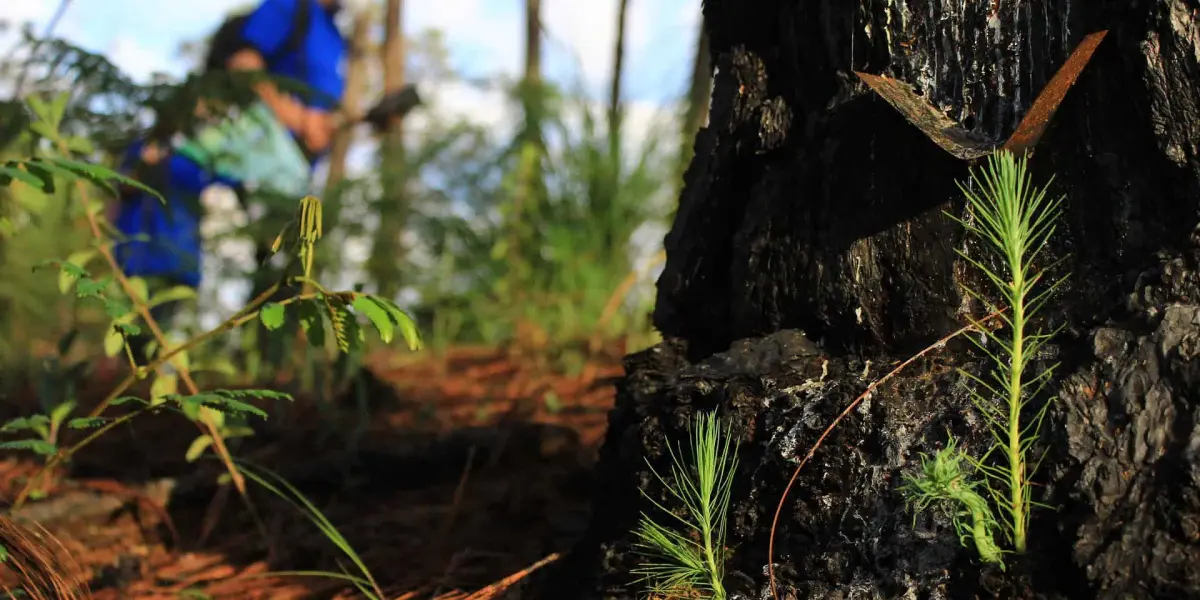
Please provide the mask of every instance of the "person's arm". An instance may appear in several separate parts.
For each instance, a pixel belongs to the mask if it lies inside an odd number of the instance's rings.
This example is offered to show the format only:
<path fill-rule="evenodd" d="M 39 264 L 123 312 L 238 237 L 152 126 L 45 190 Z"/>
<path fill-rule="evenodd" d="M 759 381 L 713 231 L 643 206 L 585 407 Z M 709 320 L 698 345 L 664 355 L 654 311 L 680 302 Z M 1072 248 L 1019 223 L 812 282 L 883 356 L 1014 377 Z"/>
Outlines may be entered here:
<path fill-rule="evenodd" d="M 263 0 L 259 6 L 248 16 L 243 34 L 248 47 L 235 53 L 226 65 L 230 71 L 265 71 L 267 66 L 264 57 L 279 51 L 290 37 L 298 2 L 307 0 Z M 288 129 L 295 133 L 310 152 L 319 154 L 329 147 L 333 136 L 335 123 L 329 111 L 319 108 L 308 107 L 295 97 L 280 90 L 271 81 L 262 81 L 255 85 L 255 91 Z"/>
<path fill-rule="evenodd" d="M 267 79 L 255 84 L 253 89 L 256 93 L 288 129 L 301 135 L 306 127 L 306 109 L 302 103 L 294 97 L 279 90 L 275 84 Z M 227 68 L 231 71 L 266 71 L 266 64 L 262 54 L 254 49 L 248 48 L 239 51 L 233 55 L 227 64 Z"/>

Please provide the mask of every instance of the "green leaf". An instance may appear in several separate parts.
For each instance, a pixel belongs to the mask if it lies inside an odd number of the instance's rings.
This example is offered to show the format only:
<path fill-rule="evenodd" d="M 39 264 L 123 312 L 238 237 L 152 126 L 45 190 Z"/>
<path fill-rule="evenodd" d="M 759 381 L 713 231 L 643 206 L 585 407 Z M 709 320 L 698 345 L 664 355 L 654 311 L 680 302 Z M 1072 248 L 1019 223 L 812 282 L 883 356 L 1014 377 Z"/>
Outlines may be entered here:
<path fill-rule="evenodd" d="M 0 185 L 7 185 L 12 181 L 19 181 L 42 192 L 46 192 L 46 186 L 44 181 L 36 176 L 15 166 L 16 163 L 8 163 L 0 166 Z"/>
<path fill-rule="evenodd" d="M 62 123 L 65 113 L 67 105 L 71 96 L 71 92 L 61 92 L 52 99 L 48 113 L 44 114 L 45 118 L 57 127 Z"/>
<path fill-rule="evenodd" d="M 121 353 L 125 346 L 125 339 L 121 332 L 116 326 L 108 330 L 103 341 L 103 350 L 105 355 L 110 358 L 114 357 Z"/>
<path fill-rule="evenodd" d="M 149 300 L 147 305 L 152 308 L 170 302 L 191 300 L 197 297 L 196 289 L 185 285 L 178 285 L 158 292 L 152 295 Z"/>
<path fill-rule="evenodd" d="M 181 411 L 189 420 L 196 421 L 200 418 L 200 410 L 203 406 L 203 398 L 199 395 L 192 395 L 194 396 L 176 397 L 174 399 L 179 405 Z"/>
<path fill-rule="evenodd" d="M 134 336 L 140 334 L 142 330 L 138 325 L 132 323 L 120 322 L 115 322 L 113 326 L 126 336 Z M 122 317 L 131 317 L 133 316 L 128 314 Z"/>
<path fill-rule="evenodd" d="M 238 414 L 249 414 L 265 419 L 269 418 L 266 412 L 254 406 L 219 391 L 215 391 L 188 396 L 178 399 L 182 408 L 185 403 L 196 405 L 196 409 L 184 409 L 186 415 L 189 410 L 196 410 L 198 415 L 198 407 L 202 406 L 210 408 L 219 412 Z"/>
<path fill-rule="evenodd" d="M 129 286 L 133 292 L 131 300 L 138 303 L 146 303 L 149 295 L 148 289 L 148 285 L 145 279 L 140 277 L 131 277 L 127 279 Z"/>
<path fill-rule="evenodd" d="M 95 147 L 89 139 L 82 136 L 73 136 L 65 140 L 68 150 L 75 153 L 87 155 L 95 153 Z"/>
<path fill-rule="evenodd" d="M 134 396 L 123 396 L 117 398 L 110 402 L 110 406 L 118 406 L 129 403 L 148 404 L 146 400 L 142 398 Z"/>
<path fill-rule="evenodd" d="M 178 388 L 178 376 L 174 373 L 165 373 L 159 372 L 151 386 L 151 398 L 150 405 L 155 406 L 162 404 L 171 396 L 177 394 Z"/>
<path fill-rule="evenodd" d="M 111 420 L 110 418 L 98 416 L 96 417 L 83 417 L 72 419 L 67 423 L 67 427 L 73 429 L 93 429 L 101 426 Z"/>
<path fill-rule="evenodd" d="M 389 312 L 367 295 L 362 295 L 355 298 L 352 305 L 356 312 L 366 316 L 379 333 L 381 339 L 385 344 L 391 342 L 393 338 L 395 325 Z"/>
<path fill-rule="evenodd" d="M 117 356 L 125 346 L 125 338 L 131 336 L 137 335 L 141 332 L 141 328 L 135 324 L 129 322 L 136 316 L 132 313 L 128 313 L 116 318 L 106 334 L 104 340 L 104 349 L 105 355 L 111 358 Z"/>
<path fill-rule="evenodd" d="M 130 313 L 134 309 L 128 300 L 121 298 L 113 298 L 105 297 L 103 300 L 106 314 L 110 317 L 116 319 Z"/>
<path fill-rule="evenodd" d="M 208 434 L 204 434 L 195 438 L 188 448 L 185 454 L 185 460 L 190 463 L 196 461 L 208 447 L 212 445 L 213 439 Z"/>
<path fill-rule="evenodd" d="M 255 429 L 248 427 L 230 427 L 224 430 L 223 434 L 226 439 L 231 439 L 241 437 L 252 437 L 255 433 Z"/>
<path fill-rule="evenodd" d="M 75 409 L 76 405 L 75 401 L 66 401 L 55 406 L 50 413 L 50 422 L 56 425 L 61 424 L 71 412 Z"/>
<path fill-rule="evenodd" d="M 393 302 L 384 298 L 372 296 L 372 299 L 387 310 L 393 321 L 400 329 L 406 343 L 413 352 L 422 349 L 422 342 L 414 320 L 409 315 Z"/>
<path fill-rule="evenodd" d="M 38 439 L 29 439 L 25 440 L 20 440 L 0 442 L 0 450 L 28 450 L 40 455 L 47 456 L 53 455 L 57 452 L 57 448 L 53 443 Z"/>
<path fill-rule="evenodd" d="M 58 137 L 58 133 L 51 124 L 44 121 L 33 121 L 29 123 L 29 129 L 40 136 L 50 140 L 54 140 Z"/>
<path fill-rule="evenodd" d="M 66 294 L 77 280 L 90 277 L 90 273 L 85 269 L 86 265 L 99 253 L 94 248 L 73 253 L 63 262 L 59 266 L 60 270 L 58 284 L 60 293 Z"/>
<path fill-rule="evenodd" d="M 190 354 L 186 351 L 180 351 L 171 359 L 171 363 L 177 366 L 179 369 L 187 371 L 191 369 Z"/>
<path fill-rule="evenodd" d="M 0 426 L 0 432 L 13 432 L 32 429 L 33 424 L 31 421 L 31 417 L 19 417 L 9 421 Z"/>
<path fill-rule="evenodd" d="M 165 204 L 165 199 L 155 190 L 129 177 L 120 174 L 110 169 L 101 166 L 59 157 L 45 159 L 56 166 L 67 170 L 88 180 L 92 183 L 106 189 L 115 195 L 115 191 L 110 182 L 115 182 L 137 188 L 154 196 Z"/>
<path fill-rule="evenodd" d="M 255 389 L 225 390 L 223 389 L 212 392 L 222 396 L 232 398 L 262 399 L 269 400 L 282 400 L 291 401 L 295 399 L 288 393 L 265 389 Z"/>
<path fill-rule="evenodd" d="M 76 288 L 77 296 L 81 298 L 93 297 L 99 299 L 103 299 L 103 294 L 105 290 L 111 282 L 111 278 L 105 278 L 101 280 L 94 280 L 81 276 Z M 63 263 L 65 269 L 68 265 L 75 267 L 69 263 Z"/>
<path fill-rule="evenodd" d="M 48 106 L 40 94 L 30 94 L 24 101 L 37 120 L 46 121 L 52 121 L 52 117 Z"/>
<path fill-rule="evenodd" d="M 297 302 L 295 307 L 301 327 L 310 345 L 315 348 L 324 349 L 326 344 L 326 336 L 325 326 L 326 316 L 324 303 L 319 300 Z"/>
<path fill-rule="evenodd" d="M 260 319 L 262 323 L 268 330 L 273 331 L 279 329 L 284 324 L 285 318 L 285 306 L 278 303 L 266 303 L 260 311 Z"/>
<path fill-rule="evenodd" d="M 555 391 L 551 390 L 546 392 L 543 398 L 544 405 L 551 414 L 556 414 L 560 412 L 562 407 L 562 401 Z"/>

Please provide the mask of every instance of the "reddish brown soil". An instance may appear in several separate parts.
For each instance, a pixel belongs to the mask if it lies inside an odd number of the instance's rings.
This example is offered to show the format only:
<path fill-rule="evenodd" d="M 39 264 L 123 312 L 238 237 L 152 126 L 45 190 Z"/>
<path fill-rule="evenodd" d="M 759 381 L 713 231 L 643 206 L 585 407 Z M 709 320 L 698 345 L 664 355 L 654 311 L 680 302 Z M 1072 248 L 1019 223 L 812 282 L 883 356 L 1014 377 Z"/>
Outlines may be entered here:
<path fill-rule="evenodd" d="M 622 373 L 616 358 L 597 359 L 576 376 L 554 375 L 493 349 L 461 349 L 403 366 L 390 366 L 391 356 L 372 357 L 364 395 L 370 406 L 368 425 L 356 446 L 366 454 L 385 457 L 323 472 L 316 465 L 347 450 L 347 433 L 361 422 L 352 397 L 335 409 L 318 410 L 316 401 L 302 399 L 274 412 L 265 431 L 234 446 L 234 453 L 282 473 L 315 473 L 296 482 L 355 548 L 389 598 L 440 599 L 518 597 L 522 572 L 567 550 L 586 522 L 592 481 L 590 468 L 603 435 L 613 394 L 609 379 Z M 198 468 L 219 472 L 219 463 L 188 464 L 181 457 L 198 430 L 177 415 L 141 417 L 132 427 L 114 431 L 79 455 L 67 476 L 56 479 L 49 498 L 82 498 L 69 515 L 42 524 L 74 561 L 93 598 L 354 598 L 349 585 L 328 579 L 269 575 L 290 570 L 353 568 L 316 527 L 291 506 L 257 488 L 250 491 L 261 528 L 236 493 L 212 491 L 167 499 L 146 483 L 166 477 L 195 479 Z M 0 494 L 11 500 L 23 479 L 38 469 L 27 456 L 0 460 Z M 102 497 L 127 502 L 117 511 L 84 510 Z M 103 394 L 112 386 L 107 377 L 92 376 L 87 393 Z M 505 593 L 490 585 L 510 577 L 517 583 Z M 403 455 L 403 461 L 388 463 L 391 454 Z"/>

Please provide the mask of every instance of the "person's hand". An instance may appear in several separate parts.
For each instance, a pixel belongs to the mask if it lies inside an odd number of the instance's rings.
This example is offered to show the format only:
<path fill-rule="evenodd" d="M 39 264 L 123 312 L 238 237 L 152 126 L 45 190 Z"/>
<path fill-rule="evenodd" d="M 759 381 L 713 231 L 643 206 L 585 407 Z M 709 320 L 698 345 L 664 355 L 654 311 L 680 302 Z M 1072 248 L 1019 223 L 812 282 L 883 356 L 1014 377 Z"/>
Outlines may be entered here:
<path fill-rule="evenodd" d="M 331 145 L 335 127 L 334 122 L 334 116 L 330 113 L 320 110 L 308 109 L 304 117 L 303 129 L 299 134 L 300 140 L 311 154 L 319 154 L 323 152 Z"/>

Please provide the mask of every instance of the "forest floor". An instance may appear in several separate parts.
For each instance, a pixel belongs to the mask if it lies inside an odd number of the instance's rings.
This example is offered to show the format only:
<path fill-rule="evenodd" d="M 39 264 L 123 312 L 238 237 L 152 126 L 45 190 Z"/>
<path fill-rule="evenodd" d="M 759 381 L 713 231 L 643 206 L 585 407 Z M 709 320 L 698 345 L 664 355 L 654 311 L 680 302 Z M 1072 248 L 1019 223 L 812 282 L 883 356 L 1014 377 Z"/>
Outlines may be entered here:
<path fill-rule="evenodd" d="M 292 405 L 267 407 L 272 416 L 255 436 L 234 440 L 233 453 L 282 475 L 318 506 L 360 556 L 389 598 L 450 600 L 519 597 L 521 576 L 566 552 L 587 524 L 593 482 L 591 470 L 603 438 L 613 398 L 612 379 L 622 374 L 617 351 L 588 363 L 577 376 L 555 375 L 495 349 L 459 349 L 399 366 L 392 355 L 371 356 L 363 372 L 364 390 L 331 410 L 299 396 Z M 45 529 L 77 565 L 77 577 L 88 582 L 92 598 L 214 598 L 267 599 L 355 597 L 348 583 L 323 578 L 270 575 L 282 571 L 355 569 L 299 510 L 249 482 L 252 513 L 230 486 L 217 487 L 218 461 L 185 462 L 183 455 L 198 431 L 178 415 L 142 416 L 128 428 L 115 430 L 74 458 L 69 475 L 54 479 L 47 498 L 27 505 L 16 516 Z M 10 502 L 22 480 L 38 470 L 33 458 L 0 459 L 0 495 Z M 95 377 L 80 394 L 82 409 L 112 387 L 105 377 Z M 367 400 L 367 414 L 356 409 L 354 398 Z"/>

